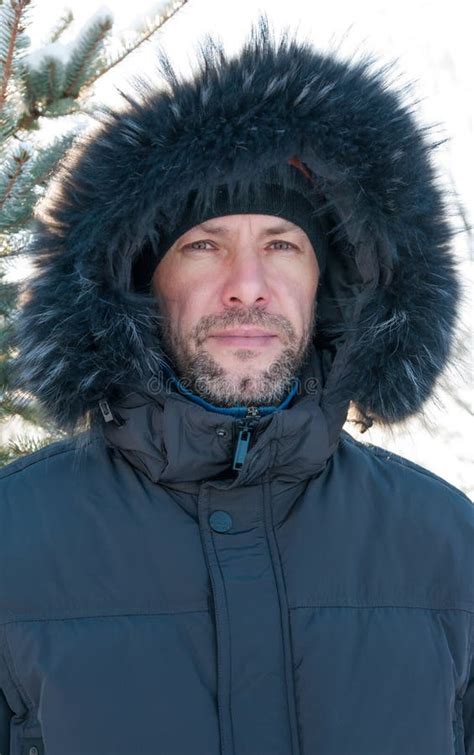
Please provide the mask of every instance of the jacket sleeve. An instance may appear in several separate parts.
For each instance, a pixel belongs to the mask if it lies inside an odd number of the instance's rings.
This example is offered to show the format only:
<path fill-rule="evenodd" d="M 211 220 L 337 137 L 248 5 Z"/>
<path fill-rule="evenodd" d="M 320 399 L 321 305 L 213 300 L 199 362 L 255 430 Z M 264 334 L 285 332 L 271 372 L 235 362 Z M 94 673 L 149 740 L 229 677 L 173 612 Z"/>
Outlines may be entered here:
<path fill-rule="evenodd" d="M 463 698 L 463 715 L 464 737 L 464 746 L 466 755 L 474 755 L 474 614 L 471 618 L 471 643 L 470 666 L 470 673 L 468 683 Z"/>
<path fill-rule="evenodd" d="M 14 714 L 9 707 L 1 688 L 0 690 L 0 755 L 9 755 L 10 749 L 10 720 Z"/>

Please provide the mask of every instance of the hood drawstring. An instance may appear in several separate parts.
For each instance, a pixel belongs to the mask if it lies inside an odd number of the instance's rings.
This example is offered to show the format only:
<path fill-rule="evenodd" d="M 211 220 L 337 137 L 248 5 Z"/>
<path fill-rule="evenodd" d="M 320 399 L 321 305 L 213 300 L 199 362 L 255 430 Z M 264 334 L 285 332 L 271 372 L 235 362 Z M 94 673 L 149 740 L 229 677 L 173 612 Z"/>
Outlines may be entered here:
<path fill-rule="evenodd" d="M 106 399 L 102 399 L 98 401 L 99 408 L 106 423 L 112 422 L 119 427 L 123 426 L 127 422 L 117 413 L 113 413 L 107 400 Z"/>

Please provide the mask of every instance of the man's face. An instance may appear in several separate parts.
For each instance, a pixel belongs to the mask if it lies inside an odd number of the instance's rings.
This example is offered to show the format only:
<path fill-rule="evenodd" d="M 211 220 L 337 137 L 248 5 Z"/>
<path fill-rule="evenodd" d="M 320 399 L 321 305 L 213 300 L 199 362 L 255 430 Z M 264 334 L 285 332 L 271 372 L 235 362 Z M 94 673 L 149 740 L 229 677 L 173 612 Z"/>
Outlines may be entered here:
<path fill-rule="evenodd" d="M 214 218 L 190 229 L 172 245 L 155 270 L 152 285 L 163 317 L 162 335 L 164 348 L 173 362 L 177 374 L 189 389 L 219 406 L 276 404 L 280 402 L 289 390 L 291 378 L 296 375 L 303 363 L 310 345 L 315 313 L 315 300 L 319 274 L 316 254 L 306 233 L 298 226 L 276 216 L 253 214 L 239 214 Z"/>

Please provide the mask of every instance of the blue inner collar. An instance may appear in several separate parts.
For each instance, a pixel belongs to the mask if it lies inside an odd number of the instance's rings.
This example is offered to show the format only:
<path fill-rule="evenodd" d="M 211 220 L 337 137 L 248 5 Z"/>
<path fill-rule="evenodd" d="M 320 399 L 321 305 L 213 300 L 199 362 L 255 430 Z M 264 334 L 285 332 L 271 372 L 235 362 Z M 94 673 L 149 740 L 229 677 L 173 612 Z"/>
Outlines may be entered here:
<path fill-rule="evenodd" d="M 239 405 L 228 407 L 222 407 L 216 406 L 195 394 L 184 386 L 175 374 L 167 365 L 163 365 L 163 369 L 168 375 L 173 382 L 178 391 L 194 402 L 201 406 L 207 410 L 237 417 L 242 417 L 246 415 L 248 411 L 248 407 Z M 257 407 L 260 415 L 267 415 L 286 408 L 297 393 L 300 382 L 298 378 L 293 378 L 292 384 L 292 388 L 282 402 L 277 406 L 265 406 Z"/>

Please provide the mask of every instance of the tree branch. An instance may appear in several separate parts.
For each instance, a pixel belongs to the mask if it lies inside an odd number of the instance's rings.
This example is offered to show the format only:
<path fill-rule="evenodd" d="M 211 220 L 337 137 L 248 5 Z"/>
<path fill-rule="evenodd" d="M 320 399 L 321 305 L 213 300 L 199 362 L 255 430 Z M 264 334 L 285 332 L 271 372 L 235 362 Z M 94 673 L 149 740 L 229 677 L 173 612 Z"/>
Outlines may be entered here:
<path fill-rule="evenodd" d="M 0 90 L 0 110 L 2 109 L 6 101 L 6 96 L 8 84 L 11 74 L 12 69 L 15 45 L 19 30 L 21 20 L 24 9 L 30 4 L 31 0 L 20 0 L 17 4 L 16 0 L 11 0 L 11 5 L 15 12 L 13 26 L 11 31 L 7 53 L 4 66 L 4 70 Z"/>

